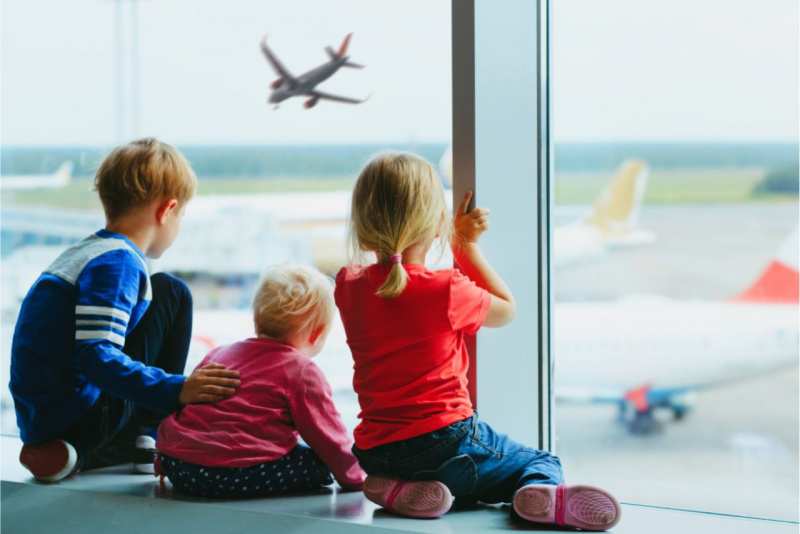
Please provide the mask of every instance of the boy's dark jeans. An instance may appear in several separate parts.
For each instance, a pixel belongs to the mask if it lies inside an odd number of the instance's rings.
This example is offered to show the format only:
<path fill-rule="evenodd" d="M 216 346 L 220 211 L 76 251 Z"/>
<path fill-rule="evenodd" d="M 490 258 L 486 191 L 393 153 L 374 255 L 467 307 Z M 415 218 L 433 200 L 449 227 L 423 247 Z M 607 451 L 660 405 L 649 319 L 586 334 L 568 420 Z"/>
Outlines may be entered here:
<path fill-rule="evenodd" d="M 153 299 L 145 314 L 131 333 L 127 335 L 123 352 L 135 360 L 150 366 L 154 366 L 172 374 L 183 374 L 188 353 L 192 327 L 192 300 L 190 291 L 182 281 L 165 273 L 155 273 L 151 278 Z M 133 458 L 135 441 L 141 427 L 154 431 L 166 415 L 137 407 L 128 401 L 102 392 L 89 412 L 58 437 L 73 445 L 84 458 L 83 470 L 130 462 Z"/>
<path fill-rule="evenodd" d="M 446 484 L 454 496 L 467 501 L 480 501 L 488 503 L 511 502 L 516 491 L 523 486 L 531 484 L 560 484 L 564 482 L 560 460 L 556 456 L 516 443 L 505 435 L 497 433 L 487 424 L 478 421 L 477 412 L 472 417 L 437 430 L 411 439 L 382 445 L 368 450 L 361 450 L 354 446 L 353 451 L 363 469 L 369 474 L 381 474 L 410 480 L 436 480 Z"/>

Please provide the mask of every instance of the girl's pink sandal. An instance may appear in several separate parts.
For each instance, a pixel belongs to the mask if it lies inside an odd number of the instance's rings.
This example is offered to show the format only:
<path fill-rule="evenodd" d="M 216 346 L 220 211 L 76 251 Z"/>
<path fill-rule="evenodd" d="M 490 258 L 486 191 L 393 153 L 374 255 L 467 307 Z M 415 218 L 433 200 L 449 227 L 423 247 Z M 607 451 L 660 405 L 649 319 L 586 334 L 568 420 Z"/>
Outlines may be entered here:
<path fill-rule="evenodd" d="M 379 475 L 369 475 L 364 482 L 363 491 L 366 497 L 371 501 L 391 511 L 404 516 L 415 518 L 435 518 L 441 516 L 449 510 L 452 504 L 452 495 L 446 485 L 437 481 L 410 481 Z"/>
<path fill-rule="evenodd" d="M 621 509 L 617 500 L 608 492 L 599 488 L 587 485 L 569 485 L 563 484 L 558 486 L 550 485 L 528 485 L 518 490 L 513 499 L 513 508 L 519 516 L 529 521 L 540 523 L 555 523 L 556 525 L 595 531 L 609 530 L 619 522 L 621 515 Z"/>

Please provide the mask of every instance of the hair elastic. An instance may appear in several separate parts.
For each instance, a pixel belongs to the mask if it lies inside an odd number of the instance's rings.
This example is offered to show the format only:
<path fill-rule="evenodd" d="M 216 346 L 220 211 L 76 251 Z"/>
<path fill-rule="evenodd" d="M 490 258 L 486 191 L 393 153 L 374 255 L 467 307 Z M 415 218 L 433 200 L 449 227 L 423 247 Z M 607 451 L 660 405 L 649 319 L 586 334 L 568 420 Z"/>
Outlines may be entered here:
<path fill-rule="evenodd" d="M 390 259 L 393 264 L 398 264 L 402 263 L 402 254 L 398 253 L 399 254 L 395 254 L 391 255 Z"/>

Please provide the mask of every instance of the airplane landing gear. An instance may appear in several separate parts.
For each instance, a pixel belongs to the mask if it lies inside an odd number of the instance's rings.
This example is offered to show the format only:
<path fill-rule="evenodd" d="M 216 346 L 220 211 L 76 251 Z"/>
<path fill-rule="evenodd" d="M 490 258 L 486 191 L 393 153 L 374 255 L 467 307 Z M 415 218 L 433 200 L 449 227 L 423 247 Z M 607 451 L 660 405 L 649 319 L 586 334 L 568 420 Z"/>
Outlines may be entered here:
<path fill-rule="evenodd" d="M 633 434 L 639 436 L 651 435 L 653 434 L 663 432 L 663 425 L 653 417 L 652 409 L 643 412 L 637 411 L 627 425 L 629 431 Z"/>
<path fill-rule="evenodd" d="M 690 410 L 689 406 L 681 405 L 671 405 L 673 415 L 673 419 L 676 421 L 682 420 L 687 414 Z"/>
<path fill-rule="evenodd" d="M 636 436 L 644 436 L 659 433 L 663 431 L 663 424 L 654 418 L 654 407 L 649 407 L 644 410 L 638 410 L 628 403 L 622 402 L 619 406 L 619 412 L 618 421 L 624 425 L 630 433 Z"/>

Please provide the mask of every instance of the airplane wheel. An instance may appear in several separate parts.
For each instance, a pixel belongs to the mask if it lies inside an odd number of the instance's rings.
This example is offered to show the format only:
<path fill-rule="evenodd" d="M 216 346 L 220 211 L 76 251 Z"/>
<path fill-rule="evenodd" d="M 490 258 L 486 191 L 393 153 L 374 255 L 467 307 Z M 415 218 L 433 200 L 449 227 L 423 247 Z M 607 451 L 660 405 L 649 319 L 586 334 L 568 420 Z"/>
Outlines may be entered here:
<path fill-rule="evenodd" d="M 673 406 L 671 407 L 673 414 L 673 420 L 678 421 L 684 419 L 689 411 L 688 407 L 682 406 Z"/>

